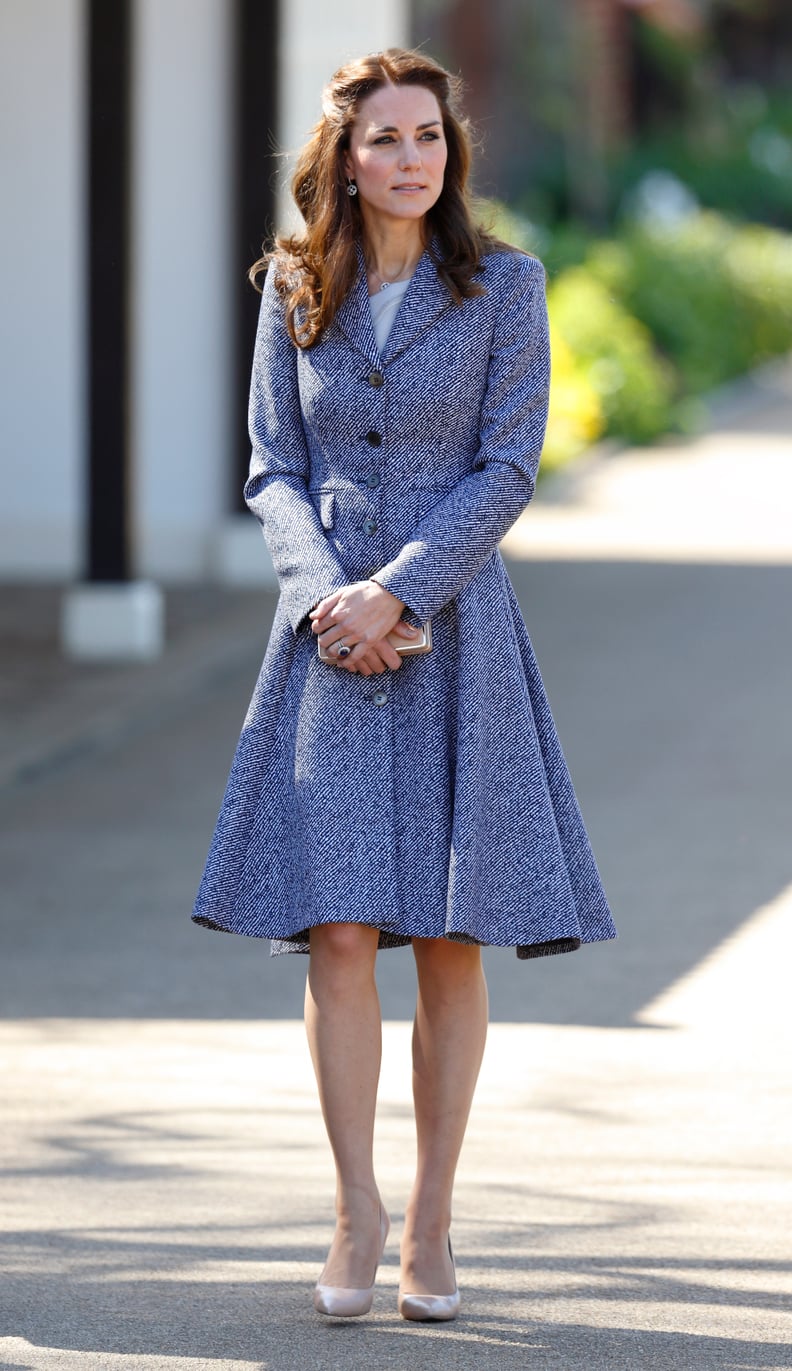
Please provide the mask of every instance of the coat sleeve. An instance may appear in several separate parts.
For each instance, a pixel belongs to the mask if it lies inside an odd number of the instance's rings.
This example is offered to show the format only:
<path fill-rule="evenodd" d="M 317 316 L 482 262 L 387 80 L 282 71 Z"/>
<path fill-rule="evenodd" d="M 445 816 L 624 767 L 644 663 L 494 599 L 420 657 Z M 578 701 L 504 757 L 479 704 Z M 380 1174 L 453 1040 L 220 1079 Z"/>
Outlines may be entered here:
<path fill-rule="evenodd" d="M 259 520 L 278 576 L 283 604 L 295 633 L 310 609 L 323 597 L 349 583 L 349 578 L 326 534 L 307 489 L 309 458 L 302 421 L 297 378 L 297 350 L 285 327 L 283 300 L 275 289 L 271 268 L 263 289 L 254 354 L 249 410 L 249 427 L 253 450 L 244 494 L 247 505 Z"/>
<path fill-rule="evenodd" d="M 473 472 L 461 480 L 423 519 L 399 554 L 372 578 L 396 595 L 421 619 L 431 618 L 471 580 L 495 551 L 500 540 L 526 506 L 533 493 L 546 424 L 549 394 L 550 357 L 543 268 L 536 259 L 515 255 L 513 277 L 502 301 L 497 301 L 497 318 L 481 412 L 480 445 Z"/>

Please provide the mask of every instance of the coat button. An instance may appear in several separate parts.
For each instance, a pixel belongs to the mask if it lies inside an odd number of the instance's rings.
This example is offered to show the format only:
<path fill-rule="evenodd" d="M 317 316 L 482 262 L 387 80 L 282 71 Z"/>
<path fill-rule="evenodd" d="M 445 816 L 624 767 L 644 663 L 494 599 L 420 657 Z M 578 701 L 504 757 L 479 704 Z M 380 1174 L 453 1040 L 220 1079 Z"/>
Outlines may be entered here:
<path fill-rule="evenodd" d="M 385 705 L 387 703 L 388 699 L 386 692 L 380 690 L 375 693 L 372 698 L 375 705 L 380 707 Z"/>
<path fill-rule="evenodd" d="M 373 370 L 369 374 L 367 379 L 370 386 L 374 388 L 381 388 L 384 384 L 384 377 L 382 373 L 377 370 Z"/>
<path fill-rule="evenodd" d="M 378 525 L 376 520 L 372 518 L 368 518 L 364 522 L 362 526 L 364 532 L 371 536 L 375 535 L 378 531 Z"/>
<path fill-rule="evenodd" d="M 377 488 L 381 483 L 381 477 L 379 473 L 372 471 L 367 474 L 365 478 L 365 483 L 368 488 L 373 489 Z"/>
<path fill-rule="evenodd" d="M 370 430 L 366 436 L 368 443 L 373 447 L 379 447 L 382 442 L 382 436 L 377 430 Z"/>

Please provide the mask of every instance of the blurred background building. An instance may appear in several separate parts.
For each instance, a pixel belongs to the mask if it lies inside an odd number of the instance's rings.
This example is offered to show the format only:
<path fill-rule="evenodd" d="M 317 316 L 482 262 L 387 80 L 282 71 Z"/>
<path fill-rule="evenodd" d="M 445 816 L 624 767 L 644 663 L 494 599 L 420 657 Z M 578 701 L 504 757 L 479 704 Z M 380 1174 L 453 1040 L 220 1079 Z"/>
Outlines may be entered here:
<path fill-rule="evenodd" d="M 245 409 L 256 298 L 245 282 L 246 271 L 274 222 L 283 166 L 275 152 L 298 146 L 318 114 L 320 90 L 330 71 L 350 53 L 408 39 L 403 0 L 362 7 L 354 0 L 328 6 L 312 0 L 4 0 L 0 10 L 0 88 L 3 92 L 3 396 L 0 445 L 0 575 L 6 578 L 143 577 L 185 579 L 247 574 L 234 537 L 246 456 Z M 263 574 L 262 540 L 253 537 L 250 566 Z"/>
<path fill-rule="evenodd" d="M 463 72 L 468 92 L 468 106 L 481 135 L 478 175 L 480 191 L 520 206 L 543 222 L 579 215 L 605 228 L 619 210 L 621 196 L 643 168 L 661 165 L 706 184 L 707 203 L 753 217 L 792 224 L 792 184 L 777 185 L 771 172 L 790 171 L 789 149 L 761 139 L 750 149 L 751 125 L 789 134 L 789 91 L 792 86 L 792 8 L 783 0 L 562 0 L 552 5 L 522 0 L 412 0 L 412 30 L 440 60 Z"/>
<path fill-rule="evenodd" d="M 595 334 L 613 336 L 612 302 L 640 319 L 640 333 L 626 331 L 621 352 L 601 356 L 569 327 L 558 336 L 558 403 L 550 449 L 564 459 L 604 432 L 641 440 L 690 417 L 690 395 L 723 378 L 707 371 L 686 388 L 672 374 L 674 340 L 644 317 L 640 282 L 591 257 L 591 244 L 633 217 L 682 218 L 701 207 L 725 215 L 719 234 L 736 218 L 792 229 L 792 11 L 785 0 L 522 0 L 336 0 L 5 0 L 0 7 L 3 188 L 2 416 L 0 423 L 0 578 L 103 583 L 267 579 L 268 566 L 257 528 L 241 507 L 241 489 L 247 464 L 246 401 L 257 301 L 245 272 L 287 204 L 288 152 L 299 146 L 317 116 L 322 83 L 346 56 L 392 44 L 420 44 L 463 75 L 481 146 L 476 190 L 490 199 L 506 235 L 540 251 L 553 278 L 588 265 L 586 316 Z M 782 321 L 761 319 L 753 362 L 792 344 L 791 265 L 788 251 L 779 278 L 759 284 L 757 298 L 782 297 Z M 630 367 L 647 354 L 637 394 L 627 395 Z M 558 289 L 557 318 L 581 316 Z M 727 283 L 711 305 L 715 315 L 734 289 Z M 745 366 L 743 356 L 724 362 L 723 377 Z"/>

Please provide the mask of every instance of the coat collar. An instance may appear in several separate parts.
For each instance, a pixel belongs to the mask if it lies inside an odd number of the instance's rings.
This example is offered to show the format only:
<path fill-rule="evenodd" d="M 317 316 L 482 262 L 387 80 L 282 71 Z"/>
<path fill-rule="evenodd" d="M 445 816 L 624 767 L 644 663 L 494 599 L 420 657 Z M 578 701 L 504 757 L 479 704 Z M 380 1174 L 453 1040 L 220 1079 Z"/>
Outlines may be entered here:
<path fill-rule="evenodd" d="M 354 346 L 373 364 L 388 363 L 403 351 L 453 303 L 453 296 L 437 274 L 436 264 L 441 255 L 438 241 L 435 237 L 421 257 L 400 306 L 382 353 L 377 348 L 369 304 L 367 276 L 362 246 L 357 244 L 358 272 L 355 282 L 336 315 L 335 320 Z"/>

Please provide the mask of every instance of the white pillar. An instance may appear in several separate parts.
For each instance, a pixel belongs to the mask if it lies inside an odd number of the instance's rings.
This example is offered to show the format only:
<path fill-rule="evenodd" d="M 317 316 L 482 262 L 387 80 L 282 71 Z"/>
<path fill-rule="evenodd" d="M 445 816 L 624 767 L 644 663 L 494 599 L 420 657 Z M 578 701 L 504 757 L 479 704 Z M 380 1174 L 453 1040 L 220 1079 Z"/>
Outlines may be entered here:
<path fill-rule="evenodd" d="M 231 55 L 233 7 L 225 0 L 136 0 L 133 115 L 133 453 L 136 567 L 139 574 L 170 579 L 197 579 L 211 574 L 214 534 L 228 503 L 230 456 L 230 408 L 232 280 L 230 263 L 233 190 Z"/>
<path fill-rule="evenodd" d="M 7 578 L 46 579 L 75 576 L 80 571 L 82 540 L 84 396 L 84 79 L 83 6 L 80 0 L 1 0 L 0 11 L 0 169 L 2 176 L 2 250 L 0 254 L 0 357 L 2 361 L 2 403 L 0 407 L 0 575 Z"/>

